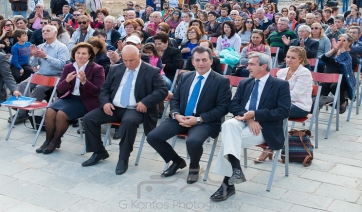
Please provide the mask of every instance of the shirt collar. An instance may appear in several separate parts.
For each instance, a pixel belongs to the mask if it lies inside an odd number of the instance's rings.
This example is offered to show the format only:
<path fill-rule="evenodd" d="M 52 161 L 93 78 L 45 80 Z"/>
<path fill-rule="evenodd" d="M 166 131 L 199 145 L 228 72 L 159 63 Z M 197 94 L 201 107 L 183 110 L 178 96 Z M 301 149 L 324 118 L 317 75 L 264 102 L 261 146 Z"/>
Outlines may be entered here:
<path fill-rule="evenodd" d="M 140 63 L 136 69 L 133 71 L 138 72 L 142 63 L 142 61 L 140 61 Z M 126 68 L 126 71 L 130 71 L 130 69 L 128 68 Z"/>
<path fill-rule="evenodd" d="M 50 44 L 49 45 L 46 41 L 44 44 L 44 47 L 48 47 L 49 46 L 53 48 L 55 48 L 55 44 L 56 46 L 57 39 L 56 39 Z"/>
<path fill-rule="evenodd" d="M 211 67 L 210 70 L 204 74 L 202 75 L 200 75 L 196 70 L 195 73 L 196 71 L 196 76 L 194 77 L 198 78 L 198 76 L 203 76 L 205 80 L 206 80 L 211 72 Z"/>
<path fill-rule="evenodd" d="M 79 67 L 78 66 L 77 62 L 74 62 L 73 65 L 77 71 L 78 72 L 80 70 L 84 71 L 89 62 L 89 59 L 83 66 Z"/>
<path fill-rule="evenodd" d="M 264 84 L 265 84 L 270 75 L 269 72 L 268 74 L 259 79 L 261 83 L 262 82 Z"/>

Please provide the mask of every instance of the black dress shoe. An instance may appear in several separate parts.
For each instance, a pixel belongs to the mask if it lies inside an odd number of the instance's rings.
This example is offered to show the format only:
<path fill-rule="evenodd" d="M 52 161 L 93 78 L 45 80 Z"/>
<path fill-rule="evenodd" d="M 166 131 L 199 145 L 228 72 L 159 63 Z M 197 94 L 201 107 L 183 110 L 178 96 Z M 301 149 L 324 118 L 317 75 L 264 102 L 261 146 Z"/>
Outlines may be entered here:
<path fill-rule="evenodd" d="M 129 159 L 125 160 L 120 160 L 119 158 L 115 172 L 117 175 L 121 175 L 125 173 L 127 171 L 128 167 L 128 165 Z"/>
<path fill-rule="evenodd" d="M 223 201 L 227 199 L 232 195 L 235 194 L 235 186 L 233 185 L 228 186 L 223 183 L 219 189 L 210 197 L 211 200 L 216 201 Z"/>
<path fill-rule="evenodd" d="M 84 167 L 91 166 L 96 164 L 101 160 L 107 159 L 109 156 L 108 152 L 105 149 L 102 153 L 98 154 L 97 153 L 93 153 L 91 157 L 86 161 L 82 163 L 83 168 Z"/>
<path fill-rule="evenodd" d="M 198 168 L 192 169 L 191 168 L 187 177 L 187 182 L 188 184 L 192 184 L 198 181 L 199 177 L 199 173 L 200 167 L 199 165 Z"/>
<path fill-rule="evenodd" d="M 46 142 L 46 140 L 42 145 L 41 147 L 40 145 L 40 147 L 36 149 L 36 153 L 42 153 L 44 149 L 48 146 L 50 142 Z"/>
<path fill-rule="evenodd" d="M 56 148 L 60 148 L 61 143 L 61 139 L 60 141 L 55 143 L 51 142 L 43 149 L 42 153 L 45 154 L 51 154 Z"/>
<path fill-rule="evenodd" d="M 115 131 L 113 138 L 114 139 L 120 139 L 121 137 L 119 128 L 116 128 Z"/>
<path fill-rule="evenodd" d="M 228 182 L 230 186 L 231 185 L 242 183 L 247 181 L 246 180 L 245 176 L 242 171 L 241 169 L 233 168 L 233 173 L 231 177 L 230 177 Z"/>
<path fill-rule="evenodd" d="M 186 161 L 181 158 L 180 162 L 178 163 L 172 163 L 172 165 L 165 171 L 160 175 L 163 177 L 168 177 L 174 175 L 178 169 L 184 169 L 182 168 L 186 167 Z"/>

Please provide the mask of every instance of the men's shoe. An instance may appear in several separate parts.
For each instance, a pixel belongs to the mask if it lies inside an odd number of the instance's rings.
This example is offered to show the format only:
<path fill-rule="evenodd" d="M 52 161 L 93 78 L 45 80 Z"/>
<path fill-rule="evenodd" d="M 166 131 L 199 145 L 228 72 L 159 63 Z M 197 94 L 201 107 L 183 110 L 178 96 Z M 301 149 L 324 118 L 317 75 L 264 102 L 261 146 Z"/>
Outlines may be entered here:
<path fill-rule="evenodd" d="M 128 167 L 128 165 L 129 159 L 125 160 L 122 160 L 120 158 L 117 164 L 115 172 L 117 175 L 121 175 L 125 173 L 127 171 Z"/>
<path fill-rule="evenodd" d="M 184 169 L 182 168 L 186 167 L 186 161 L 181 158 L 180 162 L 178 163 L 172 163 L 172 165 L 165 171 L 160 175 L 163 177 L 168 177 L 174 175 L 178 169 Z"/>
<path fill-rule="evenodd" d="M 115 132 L 113 138 L 114 139 L 120 139 L 121 137 L 119 128 L 115 128 Z"/>
<path fill-rule="evenodd" d="M 233 173 L 231 177 L 230 177 L 228 182 L 230 186 L 231 185 L 242 183 L 247 181 L 246 180 L 245 176 L 242 171 L 241 169 L 233 168 Z"/>
<path fill-rule="evenodd" d="M 27 113 L 23 115 L 18 115 L 16 121 L 15 119 L 15 123 L 13 124 L 17 124 L 22 123 L 28 119 L 29 115 Z M 11 119 L 12 120 L 10 116 L 8 119 L 8 123 L 11 123 Z M 16 117 L 15 116 L 14 114 L 12 118 Z"/>
<path fill-rule="evenodd" d="M 228 186 L 223 183 L 222 183 L 221 187 L 212 195 L 211 195 L 210 199 L 214 201 L 223 201 L 227 199 L 232 195 L 235 194 L 235 186 L 233 185 Z"/>
<path fill-rule="evenodd" d="M 187 182 L 188 184 L 192 184 L 198 181 L 199 177 L 199 173 L 200 167 L 199 165 L 198 168 L 192 169 L 191 168 L 187 177 Z"/>
<path fill-rule="evenodd" d="M 86 161 L 82 163 L 82 166 L 85 167 L 92 166 L 96 164 L 101 160 L 104 160 L 108 158 L 109 156 L 108 152 L 105 149 L 103 152 L 99 154 L 95 153 L 93 153 L 91 157 Z"/>
<path fill-rule="evenodd" d="M 36 153 L 42 153 L 44 149 L 48 146 L 50 142 L 46 142 L 46 140 L 42 145 L 41 147 L 40 145 L 40 147 L 36 149 Z"/>

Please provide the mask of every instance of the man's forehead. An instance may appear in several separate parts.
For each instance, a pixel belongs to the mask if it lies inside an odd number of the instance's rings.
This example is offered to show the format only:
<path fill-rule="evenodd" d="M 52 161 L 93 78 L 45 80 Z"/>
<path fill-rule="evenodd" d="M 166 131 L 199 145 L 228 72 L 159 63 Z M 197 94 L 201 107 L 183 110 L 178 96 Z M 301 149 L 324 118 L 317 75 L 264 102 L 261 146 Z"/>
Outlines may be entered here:
<path fill-rule="evenodd" d="M 196 52 L 195 52 L 193 56 L 194 59 L 200 59 L 209 58 L 209 56 L 207 52 L 200 53 Z"/>

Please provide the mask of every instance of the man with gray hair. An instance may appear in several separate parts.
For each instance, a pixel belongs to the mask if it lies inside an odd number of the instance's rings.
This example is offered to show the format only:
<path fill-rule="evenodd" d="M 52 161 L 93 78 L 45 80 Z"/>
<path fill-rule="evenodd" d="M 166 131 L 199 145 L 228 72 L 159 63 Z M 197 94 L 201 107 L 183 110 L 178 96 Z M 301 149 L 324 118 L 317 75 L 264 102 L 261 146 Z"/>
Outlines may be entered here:
<path fill-rule="evenodd" d="M 262 53 L 255 53 L 250 55 L 247 68 L 250 73 L 250 78 L 240 81 L 236 93 L 228 106 L 229 112 L 235 116 L 222 124 L 221 138 L 222 143 L 214 170 L 214 173 L 225 176 L 222 184 L 218 190 L 209 198 L 214 201 L 223 201 L 235 193 L 235 184 L 241 183 L 247 181 L 241 169 L 240 162 L 241 150 L 244 148 L 261 144 L 267 143 L 270 150 L 278 150 L 282 148 L 284 143 L 283 122 L 289 115 L 291 104 L 291 99 L 289 85 L 287 81 L 270 76 L 269 72 L 272 68 L 271 57 Z"/>
<path fill-rule="evenodd" d="M 316 58 L 317 56 L 318 49 L 319 45 L 319 42 L 313 39 L 309 38 L 309 37 L 311 33 L 311 29 L 309 26 L 305 25 L 301 25 L 298 30 L 298 38 L 296 39 L 291 40 L 285 36 L 282 36 L 283 43 L 285 44 L 284 52 L 285 56 L 287 52 L 288 51 L 290 46 L 299 46 L 304 48 L 307 54 L 307 58 Z"/>
<path fill-rule="evenodd" d="M 268 26 L 272 24 L 272 21 L 270 20 L 266 17 L 265 16 L 265 10 L 262 8 L 258 8 L 256 11 L 256 17 L 254 21 L 255 23 L 256 28 L 264 31 L 265 30 L 269 27 Z"/>
<path fill-rule="evenodd" d="M 329 26 L 325 32 L 325 35 L 330 39 L 331 43 L 333 38 L 337 40 L 338 40 L 338 36 L 341 34 L 344 34 L 346 31 L 347 30 L 343 27 L 344 23 L 344 17 L 341 15 L 337 15 L 334 19 L 334 24 L 329 25 Z"/>
<path fill-rule="evenodd" d="M 295 33 L 299 33 L 298 32 L 299 27 L 303 25 L 307 25 L 307 26 L 311 27 L 312 25 L 315 21 L 315 15 L 312 13 L 307 13 L 306 16 L 306 22 L 304 23 L 300 23 L 302 24 L 298 25 L 294 31 Z"/>
<path fill-rule="evenodd" d="M 106 16 L 104 20 L 104 30 L 107 34 L 106 42 L 108 45 L 117 46 L 117 43 L 119 39 L 121 36 L 119 32 L 112 27 L 114 27 L 115 17 L 113 16 Z"/>
<path fill-rule="evenodd" d="M 30 47 L 30 55 L 32 56 L 30 60 L 30 65 L 33 67 L 38 67 L 36 74 L 44 75 L 49 76 L 60 76 L 67 61 L 70 57 L 69 52 L 66 46 L 62 43 L 57 40 L 57 30 L 55 26 L 47 25 L 42 28 L 42 36 L 46 42 L 38 46 L 32 45 Z M 29 90 L 32 91 L 26 94 L 24 92 L 27 84 L 26 80 L 19 85 L 19 91 L 24 94 L 24 95 L 36 98 L 37 101 L 41 101 L 45 99 L 47 91 L 53 89 L 53 87 L 41 86 L 42 85 L 30 84 Z M 20 123 L 27 119 L 28 115 L 26 110 L 20 110 L 19 111 L 15 124 Z M 8 122 L 11 123 L 11 117 L 9 117 Z"/>

